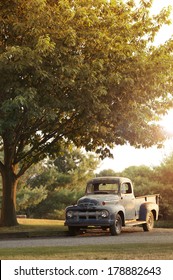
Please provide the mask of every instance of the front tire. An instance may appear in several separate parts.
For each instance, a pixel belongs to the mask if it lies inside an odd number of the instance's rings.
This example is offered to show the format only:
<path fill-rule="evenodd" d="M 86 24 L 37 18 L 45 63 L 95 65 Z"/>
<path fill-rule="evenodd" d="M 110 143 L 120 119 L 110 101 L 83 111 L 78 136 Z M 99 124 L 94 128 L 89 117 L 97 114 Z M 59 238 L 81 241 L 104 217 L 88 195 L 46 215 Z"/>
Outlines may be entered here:
<path fill-rule="evenodd" d="M 115 219 L 113 225 L 110 226 L 110 232 L 112 236 L 119 235 L 121 234 L 122 228 L 122 220 L 120 215 L 118 213 L 115 217 Z"/>
<path fill-rule="evenodd" d="M 151 210 L 148 214 L 147 212 L 146 220 L 146 223 L 141 226 L 143 226 L 143 230 L 146 231 L 151 231 L 153 229 L 154 225 L 154 216 Z"/>

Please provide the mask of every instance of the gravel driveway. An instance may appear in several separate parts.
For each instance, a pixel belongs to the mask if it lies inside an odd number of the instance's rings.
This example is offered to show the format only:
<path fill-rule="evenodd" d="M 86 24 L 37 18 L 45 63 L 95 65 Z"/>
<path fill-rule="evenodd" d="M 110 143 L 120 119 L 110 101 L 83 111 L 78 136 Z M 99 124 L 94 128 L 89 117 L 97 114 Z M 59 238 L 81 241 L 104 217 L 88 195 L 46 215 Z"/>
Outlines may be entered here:
<path fill-rule="evenodd" d="M 107 232 L 93 232 L 95 233 L 90 232 L 79 236 L 71 237 L 65 237 L 37 238 L 23 239 L 25 238 L 16 239 L 0 240 L 0 248 L 11 248 L 24 247 L 57 246 L 78 246 L 83 245 L 110 244 L 141 243 L 173 243 L 173 229 L 154 229 L 150 232 L 144 232 L 141 228 L 135 227 L 137 228 L 125 228 L 120 236 L 112 236 Z"/>

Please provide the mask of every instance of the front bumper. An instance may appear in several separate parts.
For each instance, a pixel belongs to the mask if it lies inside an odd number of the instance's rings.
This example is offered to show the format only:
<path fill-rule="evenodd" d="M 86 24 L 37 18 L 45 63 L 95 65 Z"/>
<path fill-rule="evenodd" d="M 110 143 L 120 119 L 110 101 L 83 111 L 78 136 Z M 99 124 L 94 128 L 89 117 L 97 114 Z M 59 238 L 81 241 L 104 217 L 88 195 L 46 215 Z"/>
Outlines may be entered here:
<path fill-rule="evenodd" d="M 106 227 L 104 226 L 109 227 L 113 224 L 113 221 L 109 220 L 101 220 L 97 221 L 93 220 L 92 222 L 92 220 L 86 221 L 72 221 L 66 220 L 64 224 L 66 226 L 84 227 L 94 226 L 95 227 L 103 227 L 101 226 Z"/>

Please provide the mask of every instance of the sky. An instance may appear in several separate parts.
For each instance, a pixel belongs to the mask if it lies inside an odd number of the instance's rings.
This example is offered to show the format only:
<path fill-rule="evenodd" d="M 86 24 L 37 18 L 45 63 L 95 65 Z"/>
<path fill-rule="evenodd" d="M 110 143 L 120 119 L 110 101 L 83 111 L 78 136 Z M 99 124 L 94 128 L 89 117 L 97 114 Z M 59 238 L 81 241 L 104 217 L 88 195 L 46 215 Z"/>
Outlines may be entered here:
<path fill-rule="evenodd" d="M 144 149 L 136 149 L 129 145 L 120 146 L 116 146 L 112 151 L 113 155 L 114 155 L 114 159 L 107 158 L 102 161 L 97 171 L 98 172 L 105 169 L 111 169 L 117 172 L 123 171 L 126 168 L 130 166 L 136 166 L 145 165 L 150 167 L 159 166 L 162 161 L 173 152 L 173 137 L 168 140 L 164 142 L 163 148 L 158 149 L 156 146 L 150 148 Z M 173 25 L 168 26 L 163 26 L 160 32 L 156 38 L 155 44 L 164 43 L 173 33 Z M 164 128 L 164 129 L 173 134 L 173 109 L 162 119 L 161 124 Z M 170 5 L 173 7 L 173 0 L 154 0 L 153 3 L 152 13 L 157 13 L 164 7 Z M 173 9 L 171 16 L 173 20 Z"/>

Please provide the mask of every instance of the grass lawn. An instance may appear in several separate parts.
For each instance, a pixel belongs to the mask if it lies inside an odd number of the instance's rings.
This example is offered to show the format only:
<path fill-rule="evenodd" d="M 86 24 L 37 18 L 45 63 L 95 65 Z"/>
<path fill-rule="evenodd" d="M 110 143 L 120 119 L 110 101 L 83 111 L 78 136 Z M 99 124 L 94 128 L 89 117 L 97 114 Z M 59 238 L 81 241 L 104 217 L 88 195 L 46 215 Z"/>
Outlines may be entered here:
<path fill-rule="evenodd" d="M 0 260 L 26 260 L 30 259 L 45 260 L 77 260 L 81 259 L 88 260 L 153 260 L 173 260 L 173 244 L 117 244 L 115 245 L 95 245 L 91 246 L 85 245 L 81 246 L 57 247 L 48 247 L 22 248 L 4 249 L 0 249 Z"/>
<path fill-rule="evenodd" d="M 18 221 L 19 225 L 12 227 L 0 227 L 0 233 L 17 233 L 28 232 L 29 234 L 29 236 L 40 235 L 42 236 L 47 235 L 55 235 L 55 232 L 57 235 L 57 233 L 67 232 L 67 228 L 65 227 L 64 226 L 64 221 L 62 220 L 56 220 L 36 219 L 31 219 L 25 218 L 27 219 L 19 218 Z"/>

